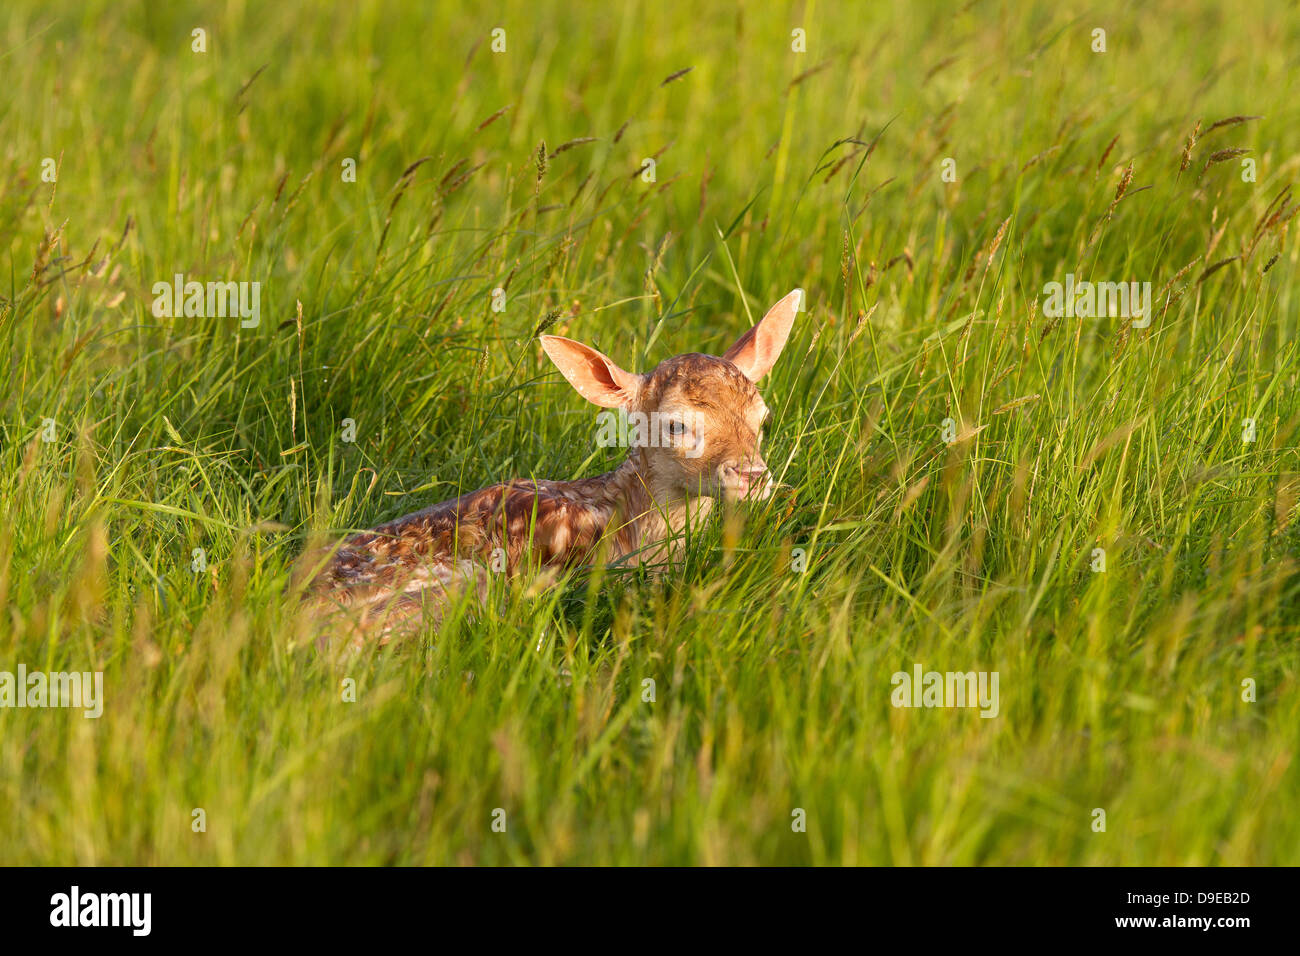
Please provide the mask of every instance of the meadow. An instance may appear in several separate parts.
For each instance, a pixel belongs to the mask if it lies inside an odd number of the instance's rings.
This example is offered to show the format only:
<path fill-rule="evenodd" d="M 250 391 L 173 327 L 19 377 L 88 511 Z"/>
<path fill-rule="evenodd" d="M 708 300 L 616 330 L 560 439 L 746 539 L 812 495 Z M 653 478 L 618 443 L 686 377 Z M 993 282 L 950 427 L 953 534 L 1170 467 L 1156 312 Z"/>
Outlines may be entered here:
<path fill-rule="evenodd" d="M 837 4 L 554 3 L 163 4 L 18 0 L 0 9 L 0 670 L 103 672 L 103 712 L 0 707 L 0 864 L 680 864 L 1300 864 L 1300 431 L 1296 215 L 1300 156 L 1300 16 L 1291 4 L 998 2 Z M 623 453 L 596 445 L 596 417 L 541 354 L 540 331 L 580 338 L 636 371 L 682 351 L 720 352 L 793 287 L 805 288 L 807 309 L 762 393 L 772 410 L 764 454 L 785 487 L 768 502 L 734 507 L 688 544 L 685 564 L 660 577 L 622 567 L 579 569 L 548 588 L 499 579 L 490 613 L 462 605 L 441 630 L 387 647 L 317 649 L 290 593 L 293 561 L 308 545 L 510 477 L 574 478 L 614 468 Z M 892 675 L 924 671 L 998 673 L 999 710 L 894 707 Z M 1151 283 L 1148 316 L 1052 314 L 1046 286 L 1071 281 Z M 182 281 L 259 284 L 257 319 L 154 306 L 178 275 Z"/>

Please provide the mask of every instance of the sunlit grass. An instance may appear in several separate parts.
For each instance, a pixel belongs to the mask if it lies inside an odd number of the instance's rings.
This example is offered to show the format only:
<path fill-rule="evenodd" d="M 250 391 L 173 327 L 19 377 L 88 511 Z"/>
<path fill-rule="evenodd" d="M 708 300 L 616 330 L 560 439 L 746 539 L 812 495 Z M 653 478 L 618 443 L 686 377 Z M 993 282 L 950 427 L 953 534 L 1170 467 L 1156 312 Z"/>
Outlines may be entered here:
<path fill-rule="evenodd" d="M 1300 862 L 1300 750 L 1296 244 L 1297 108 L 1284 80 L 1294 73 L 1300 18 L 1283 3 L 1253 12 L 1172 2 L 1094 7 L 1079 19 L 1053 4 L 745 6 L 512 3 L 499 15 L 456 5 L 360 3 L 329 12 L 260 5 L 7 4 L 0 16 L 0 252 L 0 669 L 104 671 L 106 699 L 99 721 L 61 710 L 0 709 L 0 863 L 451 863 L 1239 864 Z M 765 454 L 789 491 L 719 522 L 691 544 L 685 567 L 659 580 L 617 568 L 578 575 L 541 594 L 498 581 L 490 614 L 462 608 L 438 635 L 357 656 L 316 650 L 284 592 L 308 536 L 368 526 L 510 476 L 573 478 L 613 467 L 617 453 L 595 447 L 596 418 L 541 356 L 538 328 L 579 338 L 640 369 L 680 351 L 718 351 L 795 285 L 811 306 L 763 392 L 774 413 Z M 892 708 L 890 677 L 913 668 L 1000 673 L 1000 713 Z M 1152 282 L 1153 322 L 1043 316 L 1044 284 L 1066 277 Z M 151 314 L 154 282 L 260 281 L 261 322 Z"/>

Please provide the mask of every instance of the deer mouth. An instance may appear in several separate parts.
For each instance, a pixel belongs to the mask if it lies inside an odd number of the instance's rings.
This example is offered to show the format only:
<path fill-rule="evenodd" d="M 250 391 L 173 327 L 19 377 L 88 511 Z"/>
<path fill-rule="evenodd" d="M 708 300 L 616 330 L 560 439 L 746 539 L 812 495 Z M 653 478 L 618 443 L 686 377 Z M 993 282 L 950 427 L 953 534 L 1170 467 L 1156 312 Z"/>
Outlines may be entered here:
<path fill-rule="evenodd" d="M 724 493 L 729 497 L 742 500 L 765 500 L 771 497 L 773 489 L 773 483 L 769 472 L 764 468 L 746 470 L 728 469 L 723 482 Z"/>

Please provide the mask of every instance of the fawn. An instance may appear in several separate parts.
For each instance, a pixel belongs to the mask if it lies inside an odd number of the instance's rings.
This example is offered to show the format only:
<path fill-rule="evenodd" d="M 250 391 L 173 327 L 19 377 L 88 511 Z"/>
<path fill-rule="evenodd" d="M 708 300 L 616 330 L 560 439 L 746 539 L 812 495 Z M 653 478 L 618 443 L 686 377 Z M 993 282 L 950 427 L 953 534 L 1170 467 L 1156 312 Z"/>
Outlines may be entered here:
<path fill-rule="evenodd" d="M 633 442 L 625 462 L 606 474 L 573 481 L 513 480 L 460 496 L 347 538 L 334 551 L 304 555 L 312 576 L 304 598 L 315 611 L 346 614 L 358 642 L 376 634 L 383 644 L 396 632 L 440 621 L 446 604 L 461 588 L 472 587 L 484 601 L 489 573 L 566 568 L 602 559 L 663 565 L 680 552 L 682 532 L 706 519 L 718 499 L 765 499 L 772 494 L 772 477 L 760 453 L 761 427 L 769 412 L 754 383 L 768 373 L 783 349 L 804 296 L 798 288 L 779 301 L 720 357 L 689 352 L 666 360 L 647 374 L 629 373 L 596 349 L 560 336 L 541 335 L 543 350 L 582 397 L 599 406 L 643 415 L 664 423 L 659 435 Z"/>

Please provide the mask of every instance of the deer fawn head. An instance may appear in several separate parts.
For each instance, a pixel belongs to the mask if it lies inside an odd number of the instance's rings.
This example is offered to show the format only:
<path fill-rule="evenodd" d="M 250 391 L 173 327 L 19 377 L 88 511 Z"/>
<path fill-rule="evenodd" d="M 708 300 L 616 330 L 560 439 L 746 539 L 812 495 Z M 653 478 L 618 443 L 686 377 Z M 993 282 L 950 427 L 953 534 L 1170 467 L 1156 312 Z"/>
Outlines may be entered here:
<path fill-rule="evenodd" d="M 598 350 L 564 337 L 544 335 L 540 338 L 547 355 L 581 395 L 598 406 L 637 414 L 639 437 L 631 442 L 639 473 L 657 501 L 699 497 L 764 499 L 772 495 L 772 478 L 760 451 L 763 423 L 769 412 L 755 385 L 772 367 L 786 344 L 795 316 L 802 306 L 803 290 L 795 289 L 772 307 L 762 320 L 743 335 L 720 357 L 690 352 L 665 360 L 648 373 L 627 372 Z"/>

